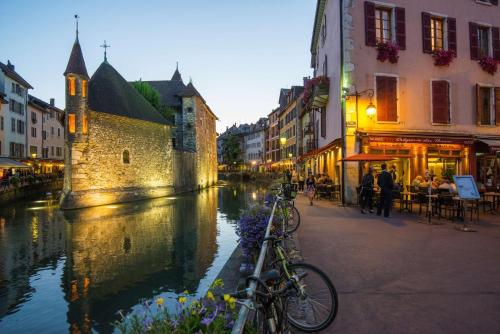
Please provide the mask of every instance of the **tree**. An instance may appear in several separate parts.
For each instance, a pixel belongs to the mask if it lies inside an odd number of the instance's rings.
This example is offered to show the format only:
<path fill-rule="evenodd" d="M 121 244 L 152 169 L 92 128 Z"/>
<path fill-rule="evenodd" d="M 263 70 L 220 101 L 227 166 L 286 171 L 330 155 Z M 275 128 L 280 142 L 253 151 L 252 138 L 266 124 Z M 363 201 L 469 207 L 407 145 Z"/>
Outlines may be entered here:
<path fill-rule="evenodd" d="M 161 97 L 160 93 L 147 82 L 143 82 L 140 80 L 132 83 L 132 84 L 137 91 L 165 118 L 173 123 L 175 122 L 174 116 L 176 110 L 161 103 Z"/>
<path fill-rule="evenodd" d="M 222 151 L 223 157 L 225 162 L 229 164 L 231 167 L 240 163 L 241 163 L 240 156 L 242 152 L 241 151 L 240 142 L 238 136 L 233 134 L 229 134 L 223 141 L 222 146 Z"/>

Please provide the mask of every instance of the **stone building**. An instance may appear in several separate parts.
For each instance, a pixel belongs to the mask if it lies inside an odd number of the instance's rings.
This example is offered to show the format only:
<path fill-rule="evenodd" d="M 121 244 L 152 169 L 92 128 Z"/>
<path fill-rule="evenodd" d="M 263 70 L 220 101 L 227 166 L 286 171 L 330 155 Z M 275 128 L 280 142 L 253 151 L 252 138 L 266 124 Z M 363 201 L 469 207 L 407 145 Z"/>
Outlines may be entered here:
<path fill-rule="evenodd" d="M 181 140 L 186 151 L 174 151 L 172 145 L 175 128 L 134 89 L 109 63 L 106 58 L 90 79 L 88 75 L 77 34 L 65 73 L 66 80 L 65 143 L 65 175 L 61 207 L 65 209 L 92 206 L 165 196 L 175 193 L 213 185 L 217 181 L 216 166 L 215 116 L 208 110 L 204 101 L 191 84 L 181 90 L 182 107 L 181 111 L 186 120 L 182 125 Z"/>

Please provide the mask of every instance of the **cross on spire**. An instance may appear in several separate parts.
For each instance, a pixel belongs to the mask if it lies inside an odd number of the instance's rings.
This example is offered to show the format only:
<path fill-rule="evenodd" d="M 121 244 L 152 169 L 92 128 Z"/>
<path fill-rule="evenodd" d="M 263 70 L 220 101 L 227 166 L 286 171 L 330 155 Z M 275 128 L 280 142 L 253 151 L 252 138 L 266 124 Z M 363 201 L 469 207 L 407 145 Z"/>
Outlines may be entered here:
<path fill-rule="evenodd" d="M 107 40 L 104 40 L 104 44 L 100 46 L 100 47 L 104 48 L 104 61 L 107 62 L 107 48 L 108 48 L 111 46 L 107 44 L 106 41 Z"/>
<path fill-rule="evenodd" d="M 79 24 L 78 19 L 81 18 L 77 15 L 79 14 L 75 14 L 74 16 L 76 24 L 76 39 L 78 39 L 79 30 L 78 29 L 78 22 Z"/>

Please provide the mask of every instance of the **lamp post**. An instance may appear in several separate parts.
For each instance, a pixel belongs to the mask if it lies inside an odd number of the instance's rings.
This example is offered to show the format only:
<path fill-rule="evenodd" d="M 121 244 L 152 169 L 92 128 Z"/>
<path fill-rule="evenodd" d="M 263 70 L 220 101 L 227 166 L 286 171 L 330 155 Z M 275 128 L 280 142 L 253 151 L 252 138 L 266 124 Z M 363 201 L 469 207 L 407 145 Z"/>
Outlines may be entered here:
<path fill-rule="evenodd" d="M 356 132 L 359 125 L 359 111 L 358 113 L 359 98 L 364 95 L 366 95 L 369 97 L 370 101 L 366 109 L 365 109 L 367 117 L 372 118 L 376 115 L 377 110 L 372 100 L 374 95 L 374 89 L 368 89 L 361 91 L 357 91 L 351 92 L 349 88 L 343 88 L 343 94 L 342 96 L 345 102 L 351 98 L 351 97 L 355 97 L 356 128 Z M 345 130 L 346 124 L 346 120 L 347 119 L 343 118 L 342 123 L 343 134 L 342 141 L 342 163 L 341 161 L 342 171 L 341 194 L 342 205 L 346 204 L 345 196 L 346 192 L 346 184 L 345 186 L 346 179 L 345 175 L 346 169 L 346 162 L 345 162 L 347 146 L 346 143 L 347 131 Z M 344 110 L 342 114 L 344 116 L 345 107 L 345 103 L 343 103 L 343 108 Z"/>

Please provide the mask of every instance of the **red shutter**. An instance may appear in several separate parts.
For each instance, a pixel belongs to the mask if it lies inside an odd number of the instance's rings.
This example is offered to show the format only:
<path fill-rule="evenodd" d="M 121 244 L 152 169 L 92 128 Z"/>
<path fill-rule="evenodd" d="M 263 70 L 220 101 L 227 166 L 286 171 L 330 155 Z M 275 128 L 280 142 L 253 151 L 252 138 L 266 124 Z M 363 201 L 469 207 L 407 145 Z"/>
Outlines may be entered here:
<path fill-rule="evenodd" d="M 496 125 L 500 126 L 500 87 L 496 87 L 495 90 L 495 117 Z"/>
<path fill-rule="evenodd" d="M 480 98 L 480 85 L 478 84 L 476 84 L 476 123 L 477 125 L 481 125 L 481 110 L 482 108 Z"/>
<path fill-rule="evenodd" d="M 474 60 L 478 60 L 479 56 L 478 37 L 478 25 L 470 21 L 469 26 L 470 45 L 470 49 L 471 59 Z"/>
<path fill-rule="evenodd" d="M 456 19 L 454 18 L 447 18 L 447 23 L 448 33 L 447 31 L 448 37 L 448 50 L 454 50 L 456 55 L 457 51 L 457 38 L 456 23 Z"/>
<path fill-rule="evenodd" d="M 493 56 L 496 60 L 500 61 L 500 29 L 497 27 L 493 27 L 492 30 L 492 34 Z"/>
<path fill-rule="evenodd" d="M 387 115 L 388 121 L 392 122 L 396 122 L 398 121 L 397 108 L 397 78 L 393 77 L 389 77 L 387 78 L 388 86 L 387 84 L 388 90 L 387 112 Z"/>
<path fill-rule="evenodd" d="M 365 1 L 364 7 L 365 11 L 365 41 L 367 46 L 376 46 L 376 40 L 375 17 L 375 5 L 373 2 Z"/>
<path fill-rule="evenodd" d="M 432 53 L 432 49 L 431 28 L 431 15 L 428 13 L 422 12 L 422 28 L 423 48 L 423 52 L 426 53 Z"/>
<path fill-rule="evenodd" d="M 377 120 L 380 121 L 386 121 L 387 119 L 387 105 L 386 90 L 387 92 L 386 83 L 386 77 L 381 76 L 377 76 L 376 79 L 376 85 L 377 107 Z"/>
<path fill-rule="evenodd" d="M 376 76 L 377 102 L 377 120 L 384 122 L 397 122 L 397 78 L 392 77 Z"/>
<path fill-rule="evenodd" d="M 438 81 L 432 81 L 432 123 L 437 124 L 450 124 L 450 111 L 449 88 L 449 82 L 442 80 Z"/>
<path fill-rule="evenodd" d="M 397 7 L 395 8 L 396 20 L 396 40 L 397 44 L 401 50 L 405 50 L 406 48 L 406 34 L 405 13 L 405 8 Z"/>

